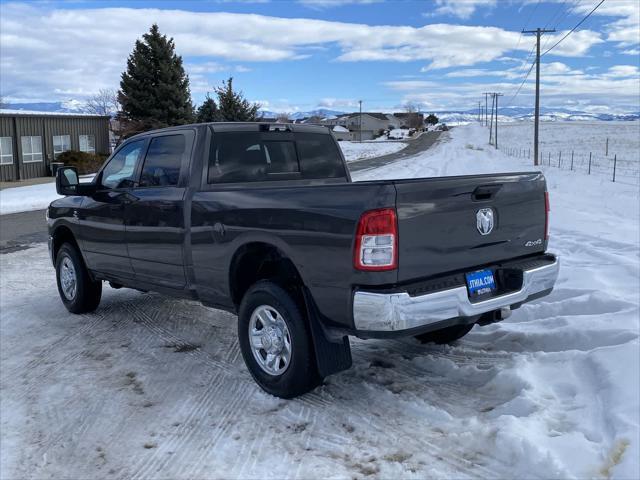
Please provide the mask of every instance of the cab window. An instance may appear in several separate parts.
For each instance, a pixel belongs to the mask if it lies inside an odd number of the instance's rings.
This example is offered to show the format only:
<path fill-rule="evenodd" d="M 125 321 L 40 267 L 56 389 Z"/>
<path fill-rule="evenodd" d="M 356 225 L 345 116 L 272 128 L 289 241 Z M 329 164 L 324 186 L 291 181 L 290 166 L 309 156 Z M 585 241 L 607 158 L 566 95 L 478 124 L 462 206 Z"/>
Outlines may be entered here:
<path fill-rule="evenodd" d="M 138 140 L 127 144 L 116 153 L 102 171 L 102 178 L 101 183 L 102 187 L 109 189 L 124 188 L 132 187 L 135 181 L 136 167 L 146 140 Z"/>

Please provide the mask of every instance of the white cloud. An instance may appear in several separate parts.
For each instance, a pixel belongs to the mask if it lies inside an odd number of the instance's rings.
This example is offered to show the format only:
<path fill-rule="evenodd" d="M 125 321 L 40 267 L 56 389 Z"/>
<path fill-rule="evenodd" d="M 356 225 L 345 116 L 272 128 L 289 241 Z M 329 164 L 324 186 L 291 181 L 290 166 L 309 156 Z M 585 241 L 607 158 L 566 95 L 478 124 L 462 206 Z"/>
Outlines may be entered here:
<path fill-rule="evenodd" d="M 594 13 L 594 15 L 614 17 L 618 17 L 617 20 L 607 25 L 608 34 L 607 39 L 609 41 L 618 42 L 621 47 L 625 47 L 634 46 L 640 44 L 640 7 L 637 0 L 606 0 Z M 576 8 L 576 12 L 585 14 L 592 10 L 593 5 L 589 4 L 581 4 Z"/>
<path fill-rule="evenodd" d="M 628 49 L 623 51 L 620 53 L 627 55 L 640 56 L 640 49 Z"/>
<path fill-rule="evenodd" d="M 626 108 L 637 112 L 640 102 L 640 76 L 638 67 L 626 65 L 613 66 L 603 73 L 585 73 L 558 62 L 542 65 L 541 88 L 544 107 L 559 107 L 571 102 L 582 105 L 607 105 L 618 110 Z M 488 80 L 458 83 L 451 83 L 446 74 L 442 81 L 406 82 L 388 82 L 384 85 L 393 90 L 403 92 L 402 102 L 414 102 L 434 109 L 457 108 L 467 109 L 478 102 L 485 91 L 504 92 L 503 106 L 507 106 L 522 81 L 523 72 L 517 75 L 514 68 L 503 71 L 493 71 L 494 76 L 502 76 L 504 80 L 492 81 Z M 533 74 L 523 86 L 519 94 L 513 101 L 514 106 L 533 106 L 535 84 Z"/>
<path fill-rule="evenodd" d="M 436 0 L 437 7 L 434 12 L 429 12 L 424 15 L 426 16 L 443 15 L 452 15 L 464 19 L 468 19 L 479 9 L 484 9 L 486 10 L 495 7 L 497 0 Z"/>
<path fill-rule="evenodd" d="M 323 98 L 318 102 L 318 106 L 320 107 L 333 109 L 336 108 L 353 108 L 359 105 L 357 99 L 349 99 L 327 98 Z"/>
<path fill-rule="evenodd" d="M 640 75 L 640 71 L 638 66 L 632 65 L 617 65 L 609 68 L 608 72 L 604 75 L 613 78 L 623 78 L 634 77 L 638 78 Z"/>
<path fill-rule="evenodd" d="M 87 95 L 98 89 L 117 85 L 135 40 L 147 31 L 152 22 L 158 22 L 161 31 L 175 38 L 177 52 L 186 57 L 191 65 L 197 65 L 202 60 L 210 62 L 210 72 L 194 73 L 204 75 L 216 71 L 218 62 L 272 62 L 298 60 L 312 55 L 319 49 L 331 46 L 338 49 L 337 60 L 345 62 L 368 61 L 426 61 L 428 70 L 453 66 L 469 66 L 501 57 L 516 45 L 519 33 L 491 27 L 432 24 L 421 27 L 403 26 L 375 26 L 299 18 L 282 18 L 259 15 L 171 10 L 123 8 L 86 9 L 54 9 L 28 4 L 4 4 L 0 21 L 0 42 L 2 49 L 0 89 L 6 97 L 37 95 L 47 96 L 56 90 L 74 91 L 79 95 Z M 572 56 L 584 55 L 592 45 L 601 41 L 597 33 L 585 31 L 567 38 L 557 53 Z M 196 89 L 206 88 L 205 84 L 197 84 Z M 520 52 L 528 48 L 521 44 Z M 238 72 L 248 67 L 236 67 Z"/>

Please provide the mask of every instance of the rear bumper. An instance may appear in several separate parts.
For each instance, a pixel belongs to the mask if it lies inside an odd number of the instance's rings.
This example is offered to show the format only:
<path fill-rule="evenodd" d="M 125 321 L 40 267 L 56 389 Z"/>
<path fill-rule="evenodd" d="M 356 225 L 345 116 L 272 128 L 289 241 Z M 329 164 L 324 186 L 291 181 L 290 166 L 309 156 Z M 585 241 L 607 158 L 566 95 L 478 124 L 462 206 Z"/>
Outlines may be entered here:
<path fill-rule="evenodd" d="M 462 317 L 474 317 L 506 307 L 522 303 L 550 292 L 555 284 L 559 271 L 559 259 L 555 257 L 552 263 L 522 271 L 522 287 L 518 290 L 477 302 L 470 302 L 466 286 L 460 286 L 413 297 L 405 291 L 386 293 L 356 291 L 353 300 L 353 316 L 355 329 L 363 333 L 388 332 L 399 332 L 405 330 L 415 330 L 433 325 L 435 327 L 446 326 L 446 321 Z"/>

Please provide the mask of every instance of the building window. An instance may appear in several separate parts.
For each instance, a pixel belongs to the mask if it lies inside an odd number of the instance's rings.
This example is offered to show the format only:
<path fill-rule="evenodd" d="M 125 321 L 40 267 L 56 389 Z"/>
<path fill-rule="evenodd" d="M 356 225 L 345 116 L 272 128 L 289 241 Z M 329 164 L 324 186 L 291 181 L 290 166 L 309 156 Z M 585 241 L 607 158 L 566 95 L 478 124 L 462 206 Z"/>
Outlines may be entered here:
<path fill-rule="evenodd" d="M 83 152 L 95 153 L 95 135 L 79 135 L 79 150 Z"/>
<path fill-rule="evenodd" d="M 53 135 L 53 147 L 54 159 L 56 159 L 58 155 L 65 151 L 71 150 L 70 139 L 70 135 Z"/>
<path fill-rule="evenodd" d="M 23 163 L 42 162 L 43 158 L 42 151 L 42 141 L 40 136 L 22 136 L 21 139 L 22 153 Z"/>
<path fill-rule="evenodd" d="M 0 165 L 13 164 L 13 152 L 12 137 L 0 137 Z"/>

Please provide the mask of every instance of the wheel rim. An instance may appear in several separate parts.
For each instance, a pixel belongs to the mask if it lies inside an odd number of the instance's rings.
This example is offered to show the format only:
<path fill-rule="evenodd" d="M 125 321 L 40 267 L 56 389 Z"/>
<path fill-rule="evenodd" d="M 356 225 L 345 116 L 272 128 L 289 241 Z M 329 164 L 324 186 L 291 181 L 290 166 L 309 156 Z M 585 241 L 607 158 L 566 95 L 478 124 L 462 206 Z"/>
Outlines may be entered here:
<path fill-rule="evenodd" d="M 249 339 L 253 355 L 257 363 L 265 373 L 274 376 L 282 375 L 290 365 L 292 348 L 290 332 L 284 319 L 275 308 L 267 305 L 261 305 L 254 310 L 251 316 L 249 324 Z"/>
<path fill-rule="evenodd" d="M 62 259 L 59 273 L 62 290 L 64 295 L 67 300 L 73 300 L 76 295 L 77 288 L 76 271 L 72 260 L 67 255 Z"/>

